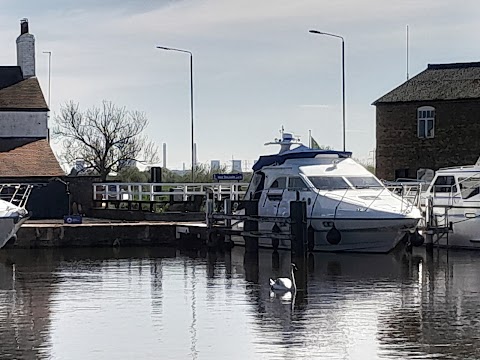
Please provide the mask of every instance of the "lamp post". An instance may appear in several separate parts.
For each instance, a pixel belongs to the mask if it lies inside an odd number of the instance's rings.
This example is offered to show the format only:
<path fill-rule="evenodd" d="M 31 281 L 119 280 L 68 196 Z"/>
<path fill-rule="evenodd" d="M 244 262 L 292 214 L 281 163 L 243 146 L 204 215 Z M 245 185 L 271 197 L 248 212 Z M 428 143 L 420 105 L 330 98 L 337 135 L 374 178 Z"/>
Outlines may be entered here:
<path fill-rule="evenodd" d="M 319 31 L 315 30 L 309 30 L 310 33 L 315 34 L 328 36 L 337 38 L 341 39 L 342 43 L 342 49 L 341 47 L 342 53 L 342 108 L 343 128 L 343 151 L 345 151 L 345 66 L 344 45 L 344 39 L 342 36 L 334 34 Z"/>
<path fill-rule="evenodd" d="M 157 46 L 157 48 L 162 50 L 180 52 L 189 54 L 190 58 L 190 88 L 191 122 L 191 167 L 192 165 L 191 172 L 191 178 L 192 184 L 194 181 L 194 169 L 195 165 L 194 134 L 194 107 L 193 84 L 193 55 L 191 51 L 167 47 Z"/>
<path fill-rule="evenodd" d="M 51 100 L 51 60 L 52 52 L 50 51 L 43 51 L 44 54 L 48 54 L 49 59 L 48 60 L 48 106 L 50 110 Z"/>

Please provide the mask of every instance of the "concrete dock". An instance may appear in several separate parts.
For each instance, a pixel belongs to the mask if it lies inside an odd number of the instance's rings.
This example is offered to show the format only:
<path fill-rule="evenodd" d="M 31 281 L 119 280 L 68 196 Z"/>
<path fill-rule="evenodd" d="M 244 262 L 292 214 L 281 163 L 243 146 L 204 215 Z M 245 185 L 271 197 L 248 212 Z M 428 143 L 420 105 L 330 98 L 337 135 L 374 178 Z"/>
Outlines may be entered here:
<path fill-rule="evenodd" d="M 12 248 L 55 248 L 76 247 L 149 246 L 176 246 L 187 240 L 192 243 L 204 243 L 207 236 L 205 223 L 199 222 L 170 222 L 148 221 L 123 221 L 88 218 L 84 218 L 82 224 L 64 224 L 62 220 L 29 220 L 21 227 L 17 234 L 17 239 Z"/>

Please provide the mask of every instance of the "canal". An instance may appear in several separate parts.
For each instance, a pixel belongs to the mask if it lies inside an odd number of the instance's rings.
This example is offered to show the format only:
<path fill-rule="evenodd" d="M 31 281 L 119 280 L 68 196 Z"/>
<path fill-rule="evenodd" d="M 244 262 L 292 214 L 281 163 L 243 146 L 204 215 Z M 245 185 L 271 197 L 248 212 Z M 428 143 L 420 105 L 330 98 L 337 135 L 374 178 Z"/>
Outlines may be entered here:
<path fill-rule="evenodd" d="M 412 255 L 401 251 L 386 255 L 346 254 L 315 254 L 309 256 L 306 265 L 306 287 L 292 297 L 271 296 L 269 289 L 269 277 L 289 276 L 290 252 L 260 251 L 258 258 L 244 255 L 244 249 L 237 247 L 227 254 L 159 248 L 82 249 L 58 250 L 13 250 L 0 252 L 0 359 L 369 359 L 480 358 L 480 265 L 477 252 L 435 250 L 432 256 L 417 248 Z"/>

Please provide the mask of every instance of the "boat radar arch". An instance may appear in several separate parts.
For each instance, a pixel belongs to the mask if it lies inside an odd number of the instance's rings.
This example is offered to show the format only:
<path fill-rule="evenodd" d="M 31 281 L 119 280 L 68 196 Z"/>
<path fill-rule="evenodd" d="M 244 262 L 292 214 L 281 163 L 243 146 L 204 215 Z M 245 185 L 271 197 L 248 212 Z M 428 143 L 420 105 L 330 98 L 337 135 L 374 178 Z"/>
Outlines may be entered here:
<path fill-rule="evenodd" d="M 300 145 L 304 145 L 300 142 L 299 138 L 295 138 L 292 133 L 290 133 L 282 132 L 282 137 L 281 139 L 275 138 L 276 139 L 272 142 L 268 142 L 263 145 L 280 145 L 280 147 L 279 154 L 283 153 L 287 151 L 291 150 L 291 146 L 295 144 Z"/>

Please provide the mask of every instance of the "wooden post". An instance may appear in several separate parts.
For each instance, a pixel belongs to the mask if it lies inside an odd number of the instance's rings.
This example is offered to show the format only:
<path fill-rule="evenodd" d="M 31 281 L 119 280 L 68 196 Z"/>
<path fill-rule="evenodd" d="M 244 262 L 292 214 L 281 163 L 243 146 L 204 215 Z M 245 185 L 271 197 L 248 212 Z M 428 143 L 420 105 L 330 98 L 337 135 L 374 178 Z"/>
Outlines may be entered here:
<path fill-rule="evenodd" d="M 230 199 L 225 199 L 224 202 L 224 214 L 227 215 L 231 215 L 232 213 L 232 200 Z M 227 246 L 229 249 L 231 246 L 231 235 L 227 234 L 226 234 L 224 238 L 224 242 Z M 232 223 L 231 219 L 226 219 L 225 222 L 225 226 L 228 230 L 226 231 L 231 230 Z"/>
<path fill-rule="evenodd" d="M 426 250 L 430 252 L 433 252 L 433 246 L 434 248 L 433 239 L 434 237 L 433 230 L 428 230 L 425 235 L 426 235 L 426 239 L 425 244 Z"/>
<path fill-rule="evenodd" d="M 252 216 L 258 216 L 258 201 L 250 200 L 243 201 L 245 211 L 245 215 Z M 245 236 L 245 251 L 248 252 L 258 253 L 258 238 L 251 236 Z M 244 231 L 247 232 L 258 231 L 258 221 L 252 220 L 244 220 Z"/>
<path fill-rule="evenodd" d="M 304 257 L 305 256 L 307 240 L 307 235 L 306 206 L 306 202 L 302 201 L 291 201 L 290 204 L 291 232 L 292 238 L 291 243 L 291 247 L 292 257 L 295 257 L 299 255 Z"/>

